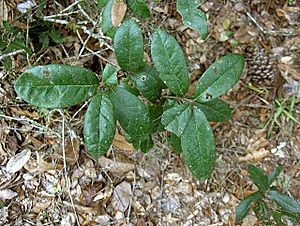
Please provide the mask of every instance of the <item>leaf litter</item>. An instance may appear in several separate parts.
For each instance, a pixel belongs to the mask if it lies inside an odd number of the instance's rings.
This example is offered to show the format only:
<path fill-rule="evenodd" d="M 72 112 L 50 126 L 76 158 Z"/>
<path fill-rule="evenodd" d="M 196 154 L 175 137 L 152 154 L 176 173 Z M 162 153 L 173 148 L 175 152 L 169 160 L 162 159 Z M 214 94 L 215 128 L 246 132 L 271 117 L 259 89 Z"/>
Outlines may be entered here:
<path fill-rule="evenodd" d="M 251 70 L 249 65 L 240 83 L 222 98 L 234 108 L 232 121 L 222 123 L 214 123 L 213 128 L 216 137 L 218 157 L 217 166 L 212 177 L 204 182 L 196 181 L 185 168 L 181 158 L 170 151 L 168 142 L 159 136 L 155 137 L 157 144 L 150 153 L 145 155 L 135 152 L 125 140 L 120 128 L 116 128 L 122 137 L 115 137 L 114 145 L 107 154 L 96 161 L 88 156 L 82 143 L 82 121 L 84 113 L 78 106 L 65 111 L 68 124 L 65 130 L 67 136 L 75 132 L 78 139 L 74 145 L 67 137 L 66 148 L 67 173 L 66 177 L 62 174 L 64 156 L 61 150 L 61 138 L 56 134 L 61 134 L 61 118 L 55 111 L 41 110 L 26 105 L 18 99 L 13 91 L 13 82 L 28 64 L 27 58 L 21 55 L 12 56 L 13 68 L 11 73 L 1 72 L 0 89 L 0 114 L 8 117 L 0 117 L 0 224 L 9 224 L 58 225 L 105 225 L 109 224 L 124 225 L 171 225 L 235 225 L 234 214 L 235 208 L 242 197 L 240 191 L 246 185 L 245 193 L 253 191 L 248 176 L 244 173 L 249 162 L 254 162 L 266 169 L 271 169 L 277 163 L 282 163 L 285 169 L 282 180 L 291 181 L 289 191 L 299 200 L 299 178 L 300 140 L 299 125 L 281 116 L 274 128 L 268 140 L 265 135 L 268 120 L 274 118 L 274 99 L 281 97 L 283 84 L 291 85 L 299 80 L 299 36 L 278 36 L 262 32 L 257 25 L 280 32 L 282 28 L 294 31 L 299 3 L 292 6 L 273 2 L 268 5 L 263 1 L 226 1 L 213 0 L 204 2 L 200 8 L 207 13 L 210 26 L 210 36 L 204 41 L 199 37 L 199 33 L 182 24 L 174 2 L 150 3 L 153 17 L 147 26 L 140 21 L 144 30 L 164 24 L 167 31 L 172 31 L 187 55 L 187 60 L 191 74 L 190 81 L 196 84 L 204 70 L 218 58 L 226 53 L 247 53 L 247 47 L 256 47 L 274 52 L 279 66 L 277 70 L 284 79 L 284 83 L 277 82 L 276 77 L 270 78 L 270 86 L 268 79 L 260 78 L 254 80 L 246 72 Z M 47 50 L 31 58 L 33 64 L 59 63 L 83 65 L 100 74 L 107 62 L 113 63 L 114 55 L 110 49 L 112 42 L 103 43 L 85 34 L 79 28 L 72 33 L 72 27 L 68 28 L 54 21 L 54 25 L 65 41 L 61 46 L 51 43 Z M 74 2 L 73 8 L 83 13 L 67 15 L 75 21 L 96 21 L 98 13 L 93 2 L 89 0 L 85 3 Z M 71 1 L 66 1 L 61 5 L 55 6 L 47 3 L 43 13 L 53 15 L 66 11 Z M 17 15 L 21 15 L 17 8 L 4 1 L 7 13 L 3 18 L 11 22 L 15 20 Z M 248 216 L 241 225 L 257 225 L 258 219 Z M 21 18 L 19 24 L 14 22 L 13 26 L 26 28 L 27 21 Z M 70 183 L 70 194 L 74 200 L 70 200 L 66 186 L 66 178 Z M 299 106 L 295 105 L 295 117 L 299 119 Z M 20 121 L 25 116 L 33 121 Z M 28 9 L 28 14 L 34 13 L 35 8 Z M 280 150 L 285 154 L 274 153 L 274 149 Z M 249 15 L 256 19 L 257 24 L 250 20 Z M 220 33 L 227 37 L 221 38 Z M 251 82 L 253 87 L 247 85 Z"/>

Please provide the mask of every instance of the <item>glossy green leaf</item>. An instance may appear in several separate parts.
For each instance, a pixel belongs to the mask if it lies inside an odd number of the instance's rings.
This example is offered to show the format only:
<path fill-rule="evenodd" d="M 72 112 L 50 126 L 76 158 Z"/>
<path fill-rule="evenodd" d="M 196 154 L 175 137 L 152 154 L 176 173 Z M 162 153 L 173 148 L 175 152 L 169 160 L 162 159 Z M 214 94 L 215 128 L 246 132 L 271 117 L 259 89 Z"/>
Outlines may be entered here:
<path fill-rule="evenodd" d="M 171 108 L 164 112 L 161 119 L 161 123 L 165 126 L 166 130 L 167 130 L 173 133 L 179 137 L 181 136 L 187 125 L 192 114 L 192 110 L 189 106 L 189 104 L 184 104 Z"/>
<path fill-rule="evenodd" d="M 97 89 L 99 82 L 95 74 L 86 68 L 63 65 L 57 65 L 53 64 L 51 65 L 33 67 L 24 72 L 17 80 L 15 86 L 15 90 L 20 97 L 29 103 L 36 106 L 46 108 L 63 108 L 75 105 L 93 96 Z"/>
<path fill-rule="evenodd" d="M 154 105 L 149 105 L 148 108 L 149 113 L 150 117 L 150 124 L 151 122 L 150 131 L 152 133 L 154 133 L 163 131 L 164 129 L 161 123 L 161 118 L 163 111 L 163 106 L 160 104 L 152 104 Z"/>
<path fill-rule="evenodd" d="M 110 92 L 109 96 L 114 106 L 116 118 L 125 131 L 132 139 L 137 140 L 144 140 L 149 133 L 150 127 L 150 118 L 149 114 L 148 109 L 145 105 L 139 98 L 123 88 L 117 87 Z"/>
<path fill-rule="evenodd" d="M 240 78 L 243 72 L 244 66 L 244 57 L 239 54 L 229 54 L 220 58 L 208 68 L 200 78 L 196 87 L 196 90 L 193 98 L 197 98 L 200 102 L 206 102 L 216 98 L 222 95 L 227 91 L 233 86 L 235 85 Z"/>
<path fill-rule="evenodd" d="M 282 167 L 280 166 L 276 166 L 274 170 L 268 175 L 268 183 L 270 187 L 271 185 L 276 178 L 277 177 L 278 177 L 282 170 Z"/>
<path fill-rule="evenodd" d="M 178 96 L 183 96 L 188 92 L 189 82 L 188 69 L 185 57 L 181 48 L 175 38 L 170 35 L 164 30 L 159 29 L 152 35 L 151 52 L 152 58 L 155 66 L 159 72 L 161 80 L 165 83 L 172 93 Z"/>
<path fill-rule="evenodd" d="M 112 17 L 111 13 L 114 0 L 107 0 L 107 2 L 104 7 L 102 14 L 101 28 L 102 28 L 103 33 L 110 37 L 111 38 L 113 38 L 116 32 L 117 28 L 112 25 Z"/>
<path fill-rule="evenodd" d="M 102 77 L 104 84 L 109 86 L 118 84 L 117 74 L 117 70 L 113 65 L 109 64 L 107 64 L 104 69 L 103 72 Z"/>
<path fill-rule="evenodd" d="M 258 188 L 260 192 L 265 192 L 269 187 L 268 181 L 268 177 L 264 175 L 264 174 L 263 170 L 253 165 L 249 165 L 248 170 L 250 174 L 249 176 L 251 179 L 255 184 Z"/>
<path fill-rule="evenodd" d="M 215 165 L 216 157 L 215 143 L 213 133 L 209 124 L 204 114 L 198 109 L 194 109 L 186 127 L 181 136 L 181 144 L 183 152 L 185 162 L 191 172 L 197 179 L 202 180 L 208 178 L 212 173 Z"/>
<path fill-rule="evenodd" d="M 127 2 L 128 6 L 133 13 L 138 16 L 142 18 L 146 18 L 151 16 L 151 13 L 147 4 L 145 0 L 127 0 Z"/>
<path fill-rule="evenodd" d="M 293 213 L 300 214 L 300 205 L 297 201 L 292 198 L 288 196 L 278 192 L 274 190 L 270 190 L 267 194 L 267 196 L 270 200 L 274 201 L 282 208 L 288 212 Z"/>
<path fill-rule="evenodd" d="M 114 139 L 115 129 L 116 123 L 114 117 L 113 106 L 107 95 L 102 94 L 98 94 L 94 96 L 85 114 L 84 123 L 84 131 L 83 129 L 85 143 L 89 152 L 96 158 L 106 153 L 110 147 L 112 143 L 113 137 Z"/>
<path fill-rule="evenodd" d="M 170 140 L 172 147 L 175 153 L 179 154 L 182 153 L 182 150 L 180 137 L 177 136 L 173 133 L 171 133 Z"/>
<path fill-rule="evenodd" d="M 133 19 L 123 22 L 122 24 L 118 29 L 115 35 L 114 42 L 115 53 L 117 61 L 119 65 L 123 70 L 135 72 L 140 68 L 144 66 L 143 57 L 144 59 L 144 48 L 143 37 L 139 26 Z"/>
<path fill-rule="evenodd" d="M 238 206 L 237 205 L 236 212 L 236 222 L 238 222 L 242 220 L 247 214 L 251 207 L 253 202 L 262 199 L 262 197 L 260 193 L 256 192 L 242 200 Z"/>
<path fill-rule="evenodd" d="M 144 97 L 153 102 L 157 100 L 160 96 L 162 88 L 164 88 L 164 84 L 159 77 L 159 75 L 158 71 L 154 68 L 147 65 L 133 75 L 132 78 L 135 82 L 137 89 L 141 92 Z"/>
<path fill-rule="evenodd" d="M 164 102 L 163 109 L 164 112 L 171 108 L 179 105 L 177 101 L 173 99 L 168 99 Z"/>
<path fill-rule="evenodd" d="M 200 109 L 205 115 L 208 121 L 213 122 L 222 122 L 230 119 L 231 117 L 231 111 L 232 111 L 229 105 L 223 101 L 219 99 L 215 99 L 210 101 L 202 103 L 197 101 L 194 103 L 196 107 Z"/>
<path fill-rule="evenodd" d="M 126 89 L 127 91 L 135 95 L 136 96 L 140 95 L 140 93 L 138 89 L 134 86 L 126 81 L 125 80 L 127 79 L 122 79 L 120 82 L 119 87 Z"/>
<path fill-rule="evenodd" d="M 187 26 L 198 31 L 202 39 L 206 38 L 208 34 L 208 26 L 206 14 L 201 10 L 197 9 L 202 4 L 202 0 L 176 0 L 176 10 L 181 14 L 183 23 Z"/>

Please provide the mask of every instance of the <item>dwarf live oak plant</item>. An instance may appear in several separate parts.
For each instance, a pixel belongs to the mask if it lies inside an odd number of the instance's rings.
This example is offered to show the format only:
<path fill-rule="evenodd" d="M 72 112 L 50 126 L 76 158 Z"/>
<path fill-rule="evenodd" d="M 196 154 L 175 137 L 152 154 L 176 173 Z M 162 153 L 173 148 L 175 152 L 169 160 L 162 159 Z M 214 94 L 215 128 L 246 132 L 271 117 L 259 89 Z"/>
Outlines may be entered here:
<path fill-rule="evenodd" d="M 63 108 L 75 105 L 92 97 L 91 101 L 86 112 L 84 122 L 84 139 L 88 150 L 95 158 L 105 154 L 110 147 L 114 136 L 117 120 L 125 131 L 126 139 L 137 149 L 147 152 L 153 145 L 152 134 L 166 130 L 169 132 L 172 144 L 177 152 L 182 153 L 188 168 L 197 179 L 204 179 L 210 176 L 214 168 L 216 158 L 215 143 L 213 133 L 208 121 L 218 122 L 228 120 L 231 116 L 231 111 L 229 105 L 218 98 L 231 88 L 239 79 L 243 71 L 244 65 L 244 59 L 242 55 L 236 54 L 230 54 L 222 57 L 209 67 L 200 78 L 193 95 L 187 97 L 187 92 L 189 88 L 189 73 L 185 57 L 176 39 L 160 28 L 155 31 L 151 39 L 151 53 L 154 66 L 146 64 L 144 60 L 144 49 L 143 36 L 139 26 L 133 19 L 123 22 L 116 32 L 114 39 L 115 55 L 119 66 L 127 77 L 121 80 L 117 78 L 118 69 L 108 63 L 102 74 L 100 85 L 96 75 L 92 72 L 84 68 L 62 65 L 49 65 L 30 68 L 21 75 L 16 82 L 15 89 L 19 96 L 33 105 L 46 108 Z"/>
<path fill-rule="evenodd" d="M 264 172 L 259 168 L 253 165 L 249 165 L 248 169 L 249 175 L 252 180 L 257 187 L 258 191 L 245 198 L 237 207 L 236 212 L 236 219 L 237 223 L 243 219 L 247 214 L 252 207 L 255 213 L 259 220 L 265 225 L 273 225 L 271 219 L 271 215 L 278 226 L 284 225 L 283 224 L 281 219 L 285 217 L 299 223 L 300 221 L 300 205 L 297 201 L 290 197 L 279 192 L 277 188 L 272 185 L 275 179 L 278 177 L 282 170 L 281 166 L 277 166 L 268 176 L 264 175 Z"/>

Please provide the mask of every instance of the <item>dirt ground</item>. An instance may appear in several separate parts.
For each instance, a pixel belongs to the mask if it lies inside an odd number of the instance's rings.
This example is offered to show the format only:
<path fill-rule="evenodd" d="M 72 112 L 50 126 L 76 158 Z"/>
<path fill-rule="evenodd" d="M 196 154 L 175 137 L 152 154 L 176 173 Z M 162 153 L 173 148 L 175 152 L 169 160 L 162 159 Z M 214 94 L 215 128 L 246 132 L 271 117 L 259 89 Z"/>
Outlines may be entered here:
<path fill-rule="evenodd" d="M 181 157 L 173 153 L 164 134 L 157 134 L 155 147 L 147 155 L 136 151 L 126 142 L 120 127 L 111 148 L 105 156 L 96 160 L 89 156 L 83 143 L 82 126 L 87 103 L 64 110 L 49 110 L 33 107 L 16 96 L 13 85 L 18 76 L 30 66 L 58 63 L 86 67 L 101 76 L 105 64 L 115 62 L 111 40 L 103 35 L 99 26 L 99 14 L 95 1 L 47 0 L 43 8 L 38 1 L 24 13 L 21 0 L 0 0 L 0 27 L 7 43 L 22 39 L 30 53 L 17 52 L 5 57 L 0 53 L 0 225 L 186 225 L 199 225 L 208 226 L 235 225 L 235 208 L 243 198 L 257 190 L 248 177 L 247 166 L 251 163 L 261 167 L 268 173 L 279 163 L 284 169 L 277 182 L 281 191 L 300 201 L 300 109 L 299 105 L 300 55 L 300 2 L 281 0 L 219 0 L 203 1 L 201 8 L 207 13 L 209 24 L 209 37 L 203 41 L 197 33 L 182 24 L 180 15 L 176 12 L 175 1 L 149 2 L 152 18 L 138 21 L 142 28 L 146 42 L 145 57 L 149 59 L 149 37 L 156 27 L 164 27 L 178 40 L 187 57 L 192 83 L 196 83 L 204 70 L 220 56 L 232 52 L 245 54 L 247 64 L 241 80 L 228 94 L 221 97 L 233 107 L 233 118 L 229 121 L 212 125 L 216 139 L 218 155 L 216 168 L 210 179 L 203 181 L 196 181 L 187 170 Z M 241 225 L 262 225 L 251 211 Z M 53 27 L 62 39 L 61 43 L 57 44 L 54 37 L 45 37 L 48 27 Z M 9 33 L 3 27 L 3 21 L 8 21 L 15 32 Z M 288 220 L 285 225 L 294 225 Z M 128 12 L 127 17 L 133 16 Z"/>

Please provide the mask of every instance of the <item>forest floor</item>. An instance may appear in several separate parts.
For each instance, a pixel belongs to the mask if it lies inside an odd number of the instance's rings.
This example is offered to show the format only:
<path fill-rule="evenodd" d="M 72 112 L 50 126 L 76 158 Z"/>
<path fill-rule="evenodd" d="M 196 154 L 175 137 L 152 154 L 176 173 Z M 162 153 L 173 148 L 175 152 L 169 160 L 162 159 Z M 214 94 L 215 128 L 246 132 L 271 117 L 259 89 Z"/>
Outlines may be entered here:
<path fill-rule="evenodd" d="M 209 24 L 209 37 L 202 41 L 197 33 L 182 24 L 180 15 L 176 11 L 175 1 L 148 2 L 153 16 L 145 20 L 138 20 L 147 41 L 156 27 L 163 27 L 177 39 L 186 54 L 192 81 L 194 85 L 205 69 L 219 57 L 227 53 L 240 53 L 246 56 L 246 67 L 240 82 L 221 98 L 229 103 L 233 110 L 232 120 L 212 125 L 217 145 L 217 164 L 213 174 L 208 180 L 198 181 L 188 172 L 181 156 L 175 154 L 162 134 L 157 135 L 154 148 L 146 154 L 136 151 L 127 143 L 120 128 L 109 152 L 103 157 L 94 160 L 87 154 L 82 135 L 83 119 L 87 104 L 61 110 L 50 110 L 33 107 L 17 97 L 13 87 L 15 81 L 21 73 L 31 66 L 51 64 L 62 64 L 82 66 L 90 69 L 101 77 L 104 65 L 115 62 L 111 40 L 102 36 L 98 25 L 99 15 L 95 0 L 75 1 L 47 0 L 43 8 L 37 3 L 30 6 L 29 1 L 9 0 L 0 0 L 0 24 L 2 43 L 23 43 L 31 51 L 26 54 L 21 51 L 5 57 L 0 54 L 0 225 L 181 225 L 235 225 L 235 208 L 243 198 L 258 190 L 249 178 L 247 168 L 250 163 L 258 166 L 268 173 L 279 163 L 284 167 L 277 181 L 280 190 L 300 201 L 300 107 L 299 103 L 300 57 L 300 3 L 296 1 L 277 0 L 273 1 L 257 0 L 253 1 L 221 0 L 203 1 L 201 9 L 207 13 Z M 252 211 L 240 225 L 262 225 Z M 2 27 L 5 20 L 12 26 L 10 31 Z M 145 57 L 149 58 L 149 44 L 146 44 Z M 60 36 L 49 35 L 53 27 Z M 292 221 L 286 221 L 286 225 L 293 225 Z M 64 16 L 52 16 L 63 12 Z"/>

